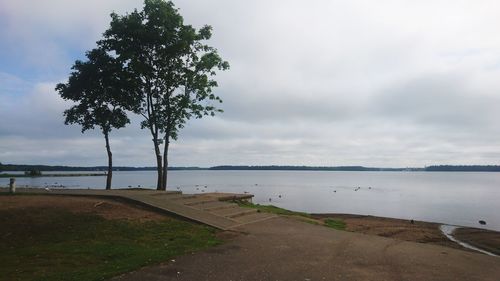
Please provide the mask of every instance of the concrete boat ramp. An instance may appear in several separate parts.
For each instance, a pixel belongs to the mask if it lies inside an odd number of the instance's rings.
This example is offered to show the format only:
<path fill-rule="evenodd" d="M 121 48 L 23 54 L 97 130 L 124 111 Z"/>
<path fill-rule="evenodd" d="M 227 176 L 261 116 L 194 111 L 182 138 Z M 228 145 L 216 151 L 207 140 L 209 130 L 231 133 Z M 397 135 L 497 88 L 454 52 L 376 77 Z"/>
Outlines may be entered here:
<path fill-rule="evenodd" d="M 240 207 L 232 201 L 239 200 L 250 201 L 253 196 L 252 194 L 214 193 L 194 194 L 183 194 L 179 191 L 161 191 L 142 189 L 125 189 L 105 190 L 83 189 L 50 189 L 50 190 L 39 188 L 17 188 L 16 193 L 46 194 L 59 195 L 105 197 L 125 200 L 130 201 L 194 221 L 209 225 L 218 229 L 227 230 L 240 226 L 269 219 L 276 216 L 272 214 L 259 212 L 255 209 L 246 208 Z"/>

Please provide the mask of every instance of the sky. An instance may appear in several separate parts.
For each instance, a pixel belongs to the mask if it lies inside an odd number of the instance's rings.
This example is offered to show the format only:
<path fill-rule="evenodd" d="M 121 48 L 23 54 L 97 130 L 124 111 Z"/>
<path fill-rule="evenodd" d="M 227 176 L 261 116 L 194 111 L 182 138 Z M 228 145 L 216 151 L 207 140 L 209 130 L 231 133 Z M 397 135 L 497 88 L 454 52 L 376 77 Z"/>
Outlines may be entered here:
<path fill-rule="evenodd" d="M 209 42 L 231 66 L 230 70 L 217 75 L 219 86 L 215 91 L 224 101 L 222 114 L 197 120 L 190 120 L 170 149 L 171 166 L 260 165 L 305 165 L 324 166 L 357 165 L 383 167 L 419 167 L 438 164 L 500 164 L 500 16 L 500 1 L 421 0 L 340 1 L 332 0 L 260 0 L 246 1 L 224 0 L 173 1 L 187 23 L 198 28 L 208 23 L 215 33 Z M 123 14 L 144 6 L 141 0 L 0 0 L 0 163 L 90 166 L 107 164 L 104 140 L 99 131 L 82 134 L 79 127 L 64 125 L 62 112 L 71 105 L 62 100 L 54 89 L 57 83 L 66 81 L 75 60 L 84 58 L 85 51 L 93 48 L 109 25 L 111 11 Z M 151 136 L 139 127 L 140 117 L 132 115 L 129 127 L 111 132 L 111 143 L 115 165 L 134 166 L 155 166 Z"/>

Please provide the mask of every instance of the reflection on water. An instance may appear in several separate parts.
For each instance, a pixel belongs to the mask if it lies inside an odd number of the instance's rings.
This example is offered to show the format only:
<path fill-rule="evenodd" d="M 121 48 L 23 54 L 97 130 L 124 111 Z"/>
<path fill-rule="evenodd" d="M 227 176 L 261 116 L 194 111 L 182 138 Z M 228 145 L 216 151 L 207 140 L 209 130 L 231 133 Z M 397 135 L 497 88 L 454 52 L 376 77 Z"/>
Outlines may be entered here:
<path fill-rule="evenodd" d="M 365 172 L 283 171 L 170 171 L 169 176 L 169 189 L 181 190 L 186 193 L 221 192 L 251 193 L 255 195 L 254 203 L 271 204 L 297 211 L 317 213 L 343 213 L 362 214 L 439 222 L 454 225 L 459 225 L 500 230 L 500 173 L 452 173 L 430 172 Z M 71 188 L 103 188 L 105 184 L 105 177 L 45 177 L 40 178 L 17 178 L 18 186 L 26 185 L 43 187 L 49 185 L 61 185 Z M 155 171 L 146 171 L 124 172 L 114 172 L 113 183 L 114 188 L 135 187 L 154 187 L 156 178 Z M 0 177 L 0 186 L 8 186 L 8 179 Z M 478 225 L 479 219 L 488 222 L 485 226 Z"/>

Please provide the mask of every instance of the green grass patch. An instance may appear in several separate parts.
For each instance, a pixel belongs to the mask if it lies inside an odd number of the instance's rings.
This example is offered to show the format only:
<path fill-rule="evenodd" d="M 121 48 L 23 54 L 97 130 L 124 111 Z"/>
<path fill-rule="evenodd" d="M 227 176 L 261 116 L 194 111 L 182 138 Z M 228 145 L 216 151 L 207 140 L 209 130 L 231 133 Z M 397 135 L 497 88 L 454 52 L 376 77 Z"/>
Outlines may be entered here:
<path fill-rule="evenodd" d="M 322 220 L 316 219 L 308 213 L 291 211 L 286 209 L 281 208 L 271 205 L 266 205 L 254 204 L 249 202 L 241 201 L 236 202 L 239 206 L 244 207 L 258 209 L 259 211 L 271 213 L 280 215 L 291 216 L 304 222 L 317 225 L 322 225 L 339 230 L 346 230 L 346 224 L 341 220 L 336 220 L 329 218 Z"/>
<path fill-rule="evenodd" d="M 325 226 L 339 230 L 345 230 L 346 228 L 346 223 L 340 220 L 336 220 L 329 218 L 328 218 L 323 221 Z"/>
<path fill-rule="evenodd" d="M 237 202 L 239 206 L 244 207 L 258 209 L 259 211 L 271 213 L 280 215 L 297 216 L 305 217 L 310 218 L 310 214 L 301 212 L 296 212 L 281 208 L 271 205 L 265 205 L 255 204 L 248 202 L 239 201 Z"/>
<path fill-rule="evenodd" d="M 4 210 L 0 211 L 0 280 L 70 280 L 79 281 L 104 280 L 122 273 L 134 270 L 146 265 L 162 262 L 176 256 L 217 245 L 221 242 L 215 237 L 216 230 L 209 227 L 171 218 L 159 221 L 142 222 L 119 220 L 107 220 L 94 214 L 75 214 L 59 208 L 28 208 Z"/>

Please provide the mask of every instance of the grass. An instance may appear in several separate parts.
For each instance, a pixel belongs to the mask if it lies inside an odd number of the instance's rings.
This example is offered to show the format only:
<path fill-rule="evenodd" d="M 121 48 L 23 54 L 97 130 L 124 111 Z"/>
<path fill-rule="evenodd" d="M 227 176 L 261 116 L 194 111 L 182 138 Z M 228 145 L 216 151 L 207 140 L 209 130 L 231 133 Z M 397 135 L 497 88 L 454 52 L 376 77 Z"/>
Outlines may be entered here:
<path fill-rule="evenodd" d="M 323 221 L 325 226 L 339 230 L 345 230 L 346 228 L 346 223 L 340 220 L 336 220 L 329 218 L 328 218 Z"/>
<path fill-rule="evenodd" d="M 310 214 L 302 212 L 297 212 L 281 208 L 271 205 L 266 205 L 254 204 L 249 202 L 243 201 L 237 201 L 238 205 L 242 207 L 253 208 L 263 212 L 271 213 L 280 215 L 291 216 L 297 218 L 302 221 L 313 224 L 322 225 L 339 230 L 346 230 L 346 224 L 341 220 L 328 218 L 323 220 L 313 218 Z"/>
<path fill-rule="evenodd" d="M 93 214 L 75 214 L 59 208 L 25 208 L 27 209 L 4 210 L 0 211 L 0 280 L 70 280 L 79 281 L 104 280 L 122 273 L 131 271 L 146 265 L 162 262 L 176 256 L 217 245 L 221 242 L 215 237 L 216 229 L 171 218 L 159 221 L 140 222 L 136 221 L 108 220 Z"/>
<path fill-rule="evenodd" d="M 274 206 L 272 205 L 266 205 L 254 204 L 249 202 L 243 201 L 237 201 L 238 205 L 244 207 L 257 209 L 259 211 L 276 214 L 280 215 L 295 216 L 299 216 L 309 218 L 311 217 L 310 214 L 299 212 L 292 211 Z"/>

